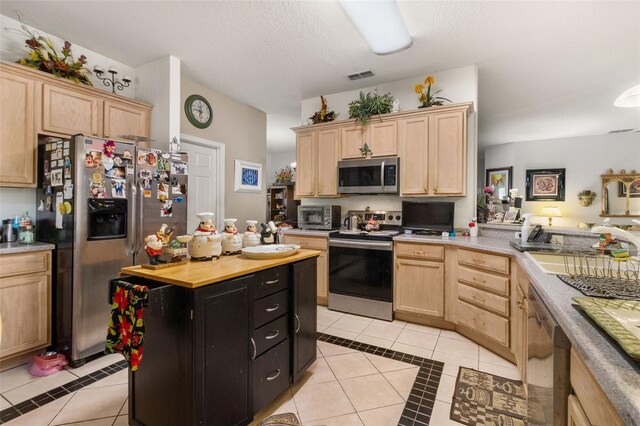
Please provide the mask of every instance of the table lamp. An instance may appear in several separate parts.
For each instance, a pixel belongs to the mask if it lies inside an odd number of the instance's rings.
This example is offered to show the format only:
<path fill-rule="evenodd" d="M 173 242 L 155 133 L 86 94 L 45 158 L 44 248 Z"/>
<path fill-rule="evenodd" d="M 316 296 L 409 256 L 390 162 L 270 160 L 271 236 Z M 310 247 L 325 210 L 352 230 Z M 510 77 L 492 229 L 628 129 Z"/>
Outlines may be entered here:
<path fill-rule="evenodd" d="M 555 217 L 561 217 L 562 215 L 558 207 L 554 206 L 547 206 L 545 207 L 544 207 L 540 215 L 546 217 L 548 217 L 548 222 L 549 220 L 548 226 L 552 226 L 552 218 Z"/>

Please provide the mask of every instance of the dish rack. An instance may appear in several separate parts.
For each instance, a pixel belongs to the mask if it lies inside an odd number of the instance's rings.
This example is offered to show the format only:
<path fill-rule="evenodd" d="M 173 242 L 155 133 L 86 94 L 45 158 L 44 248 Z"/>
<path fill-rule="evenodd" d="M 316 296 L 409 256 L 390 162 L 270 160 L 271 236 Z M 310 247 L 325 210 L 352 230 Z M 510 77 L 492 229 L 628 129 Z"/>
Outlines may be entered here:
<path fill-rule="evenodd" d="M 620 281 L 632 284 L 640 284 L 640 257 L 617 258 L 602 254 L 596 250 L 577 250 L 569 252 L 563 254 L 566 273 L 573 279 L 580 278 L 589 278 L 613 280 Z"/>

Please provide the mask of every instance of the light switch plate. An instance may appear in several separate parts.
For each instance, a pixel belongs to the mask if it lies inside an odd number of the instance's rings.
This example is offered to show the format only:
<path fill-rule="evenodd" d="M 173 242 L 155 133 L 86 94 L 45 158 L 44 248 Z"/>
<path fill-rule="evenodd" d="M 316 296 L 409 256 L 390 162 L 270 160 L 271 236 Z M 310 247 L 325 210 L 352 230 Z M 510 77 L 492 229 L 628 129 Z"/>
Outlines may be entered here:
<path fill-rule="evenodd" d="M 563 244 L 563 236 L 561 235 L 553 235 L 551 240 L 550 243 L 555 244 Z"/>

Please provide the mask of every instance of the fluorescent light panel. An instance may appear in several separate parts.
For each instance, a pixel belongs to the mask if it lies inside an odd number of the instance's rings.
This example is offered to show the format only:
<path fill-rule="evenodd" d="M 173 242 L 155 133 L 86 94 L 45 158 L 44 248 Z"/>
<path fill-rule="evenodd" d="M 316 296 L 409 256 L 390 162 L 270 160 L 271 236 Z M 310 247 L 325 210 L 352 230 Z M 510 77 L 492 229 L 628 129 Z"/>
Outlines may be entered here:
<path fill-rule="evenodd" d="M 622 107 L 628 107 L 632 108 L 635 107 L 640 107 L 640 84 L 627 90 L 620 95 L 615 101 L 613 106 Z"/>
<path fill-rule="evenodd" d="M 397 4 L 395 0 L 360 1 L 352 0 L 340 0 L 340 4 L 369 45 L 373 52 L 379 55 L 386 55 L 398 52 L 411 47 L 412 41 L 401 15 Z"/>

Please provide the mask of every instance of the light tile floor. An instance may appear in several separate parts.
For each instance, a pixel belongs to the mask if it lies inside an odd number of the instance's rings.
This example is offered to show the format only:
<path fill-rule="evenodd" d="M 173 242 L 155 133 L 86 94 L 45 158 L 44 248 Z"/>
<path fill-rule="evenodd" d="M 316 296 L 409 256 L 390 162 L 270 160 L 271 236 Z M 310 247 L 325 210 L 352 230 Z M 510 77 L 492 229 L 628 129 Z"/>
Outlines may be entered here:
<path fill-rule="evenodd" d="M 252 425 L 257 425 L 267 415 L 288 412 L 294 412 L 305 425 L 345 425 L 384 426 L 397 424 L 418 371 L 413 365 L 318 341 L 317 360 L 298 383 L 282 394 L 270 405 L 257 414 Z M 519 371 L 514 365 L 455 332 L 398 321 L 388 322 L 330 311 L 326 307 L 318 306 L 318 331 L 444 362 L 444 367 L 431 420 L 432 425 L 459 424 L 449 419 L 450 406 L 459 365 L 515 379 L 520 379 Z M 118 426 L 127 424 L 128 403 L 127 398 L 127 371 L 123 370 L 10 421 L 5 425 L 75 425 Z M 121 355 L 107 355 L 77 369 L 69 369 L 47 378 L 35 378 L 30 375 L 26 365 L 0 373 L 0 410 L 112 364 L 122 359 Z"/>

